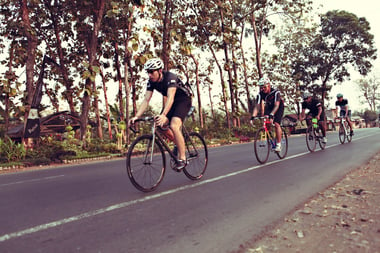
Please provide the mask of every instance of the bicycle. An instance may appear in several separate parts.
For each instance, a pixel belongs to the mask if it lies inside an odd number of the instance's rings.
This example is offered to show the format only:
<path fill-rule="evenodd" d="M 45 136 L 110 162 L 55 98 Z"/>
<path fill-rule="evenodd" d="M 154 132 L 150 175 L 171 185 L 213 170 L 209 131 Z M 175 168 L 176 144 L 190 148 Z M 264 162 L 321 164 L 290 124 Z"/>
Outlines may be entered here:
<path fill-rule="evenodd" d="M 282 159 L 286 156 L 288 149 L 288 142 L 287 135 L 285 129 L 281 126 L 282 131 L 281 142 L 281 152 L 273 151 L 276 146 L 276 135 L 272 129 L 274 128 L 274 124 L 270 122 L 269 116 L 264 116 L 262 117 L 255 117 L 262 122 L 262 126 L 256 133 L 254 141 L 254 150 L 256 158 L 259 163 L 263 164 L 267 162 L 269 155 L 271 150 L 276 153 L 279 158 Z"/>
<path fill-rule="evenodd" d="M 163 133 L 155 122 L 154 117 L 146 117 L 135 120 L 135 122 L 149 122 L 151 125 L 151 133 L 139 136 L 133 142 L 128 149 L 126 163 L 128 176 L 133 185 L 139 190 L 143 192 L 149 192 L 155 190 L 162 181 L 166 170 L 166 159 L 165 152 L 166 150 L 171 158 L 171 168 L 175 170 L 176 165 L 178 161 L 176 154 L 171 150 L 167 141 L 166 141 Z M 183 124 L 182 131 L 185 141 L 187 165 L 182 170 L 187 177 L 192 180 L 198 180 L 202 178 L 206 169 L 208 161 L 208 152 L 206 143 L 202 136 L 196 132 L 189 132 Z M 191 116 L 194 111 L 193 106 L 186 117 Z M 135 133 L 139 133 L 133 126 L 129 128 Z"/>
<path fill-rule="evenodd" d="M 321 149 L 324 150 L 327 143 L 323 142 L 323 136 L 322 131 L 319 126 L 318 124 L 318 120 L 316 118 L 312 118 L 311 123 L 313 123 L 309 126 L 308 127 L 306 131 L 306 142 L 308 149 L 310 152 L 314 152 L 318 143 Z"/>
<path fill-rule="evenodd" d="M 339 123 L 339 129 L 338 133 L 340 142 L 342 144 L 344 144 L 346 139 L 347 139 L 347 142 L 351 142 L 352 138 L 352 136 L 350 132 L 350 128 L 349 124 L 344 116 L 341 116 L 337 118 L 337 119 Z"/>

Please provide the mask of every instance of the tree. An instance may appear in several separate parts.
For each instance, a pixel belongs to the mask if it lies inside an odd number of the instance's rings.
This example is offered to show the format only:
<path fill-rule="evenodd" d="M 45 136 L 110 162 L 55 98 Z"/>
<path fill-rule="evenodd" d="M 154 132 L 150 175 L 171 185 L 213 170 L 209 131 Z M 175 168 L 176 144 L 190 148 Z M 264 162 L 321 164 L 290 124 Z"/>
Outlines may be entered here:
<path fill-rule="evenodd" d="M 359 97 L 363 97 L 365 101 L 369 106 L 371 111 L 375 111 L 378 109 L 377 106 L 377 102 L 380 101 L 380 79 L 374 74 L 370 76 L 369 77 L 360 79 L 356 81 L 357 84 L 361 93 Z"/>
<path fill-rule="evenodd" d="M 334 81 L 338 82 L 342 82 L 350 77 L 348 69 L 350 66 L 357 70 L 362 75 L 366 75 L 370 70 L 372 66 L 371 61 L 376 59 L 374 44 L 374 37 L 370 32 L 370 26 L 368 22 L 365 18 L 359 18 L 354 14 L 344 11 L 330 11 L 321 16 L 320 30 L 310 45 L 305 45 L 301 50 L 301 58 L 294 63 L 294 75 L 299 77 L 299 80 L 303 82 L 307 85 L 317 81 L 321 81 L 322 101 L 326 96 L 327 84 Z"/>
<path fill-rule="evenodd" d="M 378 118 L 378 114 L 374 111 L 368 110 L 366 110 L 363 115 L 364 121 L 365 119 L 366 127 L 367 127 Z"/>

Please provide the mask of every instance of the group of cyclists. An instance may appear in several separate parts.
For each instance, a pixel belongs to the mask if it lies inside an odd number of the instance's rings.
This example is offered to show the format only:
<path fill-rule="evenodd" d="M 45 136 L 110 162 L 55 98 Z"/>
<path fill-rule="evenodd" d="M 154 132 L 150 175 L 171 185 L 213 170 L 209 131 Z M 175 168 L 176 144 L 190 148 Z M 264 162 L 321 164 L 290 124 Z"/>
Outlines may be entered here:
<path fill-rule="evenodd" d="M 169 139 L 173 140 L 178 158 L 175 170 L 179 171 L 184 168 L 187 164 L 185 153 L 185 142 L 181 130 L 183 122 L 191 106 L 191 93 L 178 76 L 171 72 L 163 70 L 164 65 L 161 59 L 157 58 L 149 59 L 145 64 L 143 68 L 147 71 L 149 78 L 146 90 L 145 96 L 135 116 L 130 120 L 130 124 L 134 124 L 137 119 L 142 116 L 148 106 L 153 94 L 153 91 L 156 90 L 161 93 L 163 97 L 164 105 L 159 115 L 154 118 L 158 127 L 162 127 L 169 126 L 170 131 L 166 131 Z M 273 87 L 269 79 L 263 76 L 258 82 L 260 90 L 256 99 L 256 105 L 253 110 L 252 114 L 251 121 L 260 113 L 263 115 L 268 115 L 275 127 L 276 137 L 277 141 L 274 150 L 277 152 L 281 151 L 281 137 L 282 133 L 281 126 L 281 122 L 284 112 L 284 101 L 279 90 Z M 299 120 L 301 121 L 306 119 L 307 125 L 310 126 L 312 117 L 317 118 L 320 127 L 322 131 L 323 137 L 322 142 L 327 143 L 325 115 L 323 105 L 319 99 L 315 98 L 308 92 L 303 93 L 302 111 Z M 353 135 L 352 124 L 350 120 L 350 110 L 348 110 L 348 100 L 343 98 L 343 96 L 340 92 L 337 96 L 336 106 L 340 113 L 340 117 L 345 117 L 350 127 L 350 134 Z M 307 109 L 309 111 L 307 115 L 305 113 Z"/>

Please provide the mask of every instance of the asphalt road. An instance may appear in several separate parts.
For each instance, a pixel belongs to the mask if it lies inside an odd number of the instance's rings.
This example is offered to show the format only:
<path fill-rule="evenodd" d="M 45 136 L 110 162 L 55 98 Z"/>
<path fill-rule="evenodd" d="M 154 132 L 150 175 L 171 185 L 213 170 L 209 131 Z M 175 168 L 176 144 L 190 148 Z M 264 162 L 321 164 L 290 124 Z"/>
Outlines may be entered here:
<path fill-rule="evenodd" d="M 272 153 L 267 164 L 261 166 L 254 157 L 252 143 L 240 144 L 209 149 L 209 165 L 204 178 L 199 181 L 190 181 L 182 174 L 168 169 L 163 181 L 156 191 L 148 194 L 137 191 L 129 181 L 125 172 L 125 160 L 118 160 L 61 167 L 57 168 L 4 175 L 0 175 L 0 252 L 55 252 L 102 252 L 106 253 L 123 252 L 166 252 L 229 252 L 238 248 L 240 244 L 255 235 L 318 192 L 337 181 L 349 171 L 364 163 L 380 150 L 380 128 L 357 129 L 352 142 L 342 145 L 338 143 L 337 132 L 330 132 L 328 136 L 329 140 L 326 150 L 309 153 L 303 136 L 292 136 L 289 140 L 289 149 L 287 158 L 280 160 Z"/>

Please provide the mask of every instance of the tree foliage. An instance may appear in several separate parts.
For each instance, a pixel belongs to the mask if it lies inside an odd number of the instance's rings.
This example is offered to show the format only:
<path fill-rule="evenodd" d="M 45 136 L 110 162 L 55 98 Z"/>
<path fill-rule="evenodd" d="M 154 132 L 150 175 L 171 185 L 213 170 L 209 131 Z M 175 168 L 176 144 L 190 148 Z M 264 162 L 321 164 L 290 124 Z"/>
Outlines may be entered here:
<path fill-rule="evenodd" d="M 340 83 L 350 78 L 350 74 L 349 70 L 351 66 L 358 71 L 361 75 L 366 75 L 372 68 L 372 61 L 376 59 L 376 50 L 374 47 L 374 37 L 370 32 L 370 26 L 368 22 L 365 18 L 358 18 L 355 14 L 344 11 L 333 10 L 321 16 L 320 26 L 320 30 L 310 43 L 300 49 L 301 55 L 300 59 L 294 62 L 294 75 L 306 85 L 319 82 L 322 89 L 322 98 L 324 98 L 326 89 L 328 84 Z"/>

